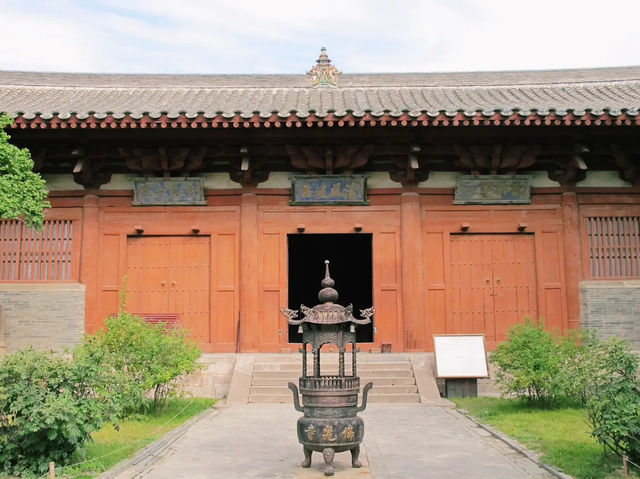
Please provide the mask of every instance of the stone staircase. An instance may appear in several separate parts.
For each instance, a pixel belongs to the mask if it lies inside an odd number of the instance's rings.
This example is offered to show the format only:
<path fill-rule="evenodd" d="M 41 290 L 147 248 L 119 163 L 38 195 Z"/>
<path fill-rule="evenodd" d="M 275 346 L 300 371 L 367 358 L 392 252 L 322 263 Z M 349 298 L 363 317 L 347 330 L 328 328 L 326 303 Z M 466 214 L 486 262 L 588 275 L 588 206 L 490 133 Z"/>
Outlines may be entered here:
<path fill-rule="evenodd" d="M 374 384 L 374 388 L 369 392 L 368 402 L 416 403 L 421 402 L 411 361 L 408 356 L 388 355 L 376 355 L 368 356 L 361 353 L 358 357 L 358 373 L 360 377 L 361 387 L 371 380 Z M 293 395 L 286 385 L 289 381 L 297 385 L 301 370 L 301 355 L 296 355 L 280 355 L 257 357 L 254 362 L 249 389 L 248 402 L 253 403 L 271 403 L 276 402 L 293 403 Z M 324 353 L 321 359 L 321 375 L 338 375 L 338 356 L 334 353 Z M 351 376 L 351 355 L 347 354 L 345 358 L 346 374 Z M 308 375 L 312 373 L 312 362 L 309 354 Z"/>

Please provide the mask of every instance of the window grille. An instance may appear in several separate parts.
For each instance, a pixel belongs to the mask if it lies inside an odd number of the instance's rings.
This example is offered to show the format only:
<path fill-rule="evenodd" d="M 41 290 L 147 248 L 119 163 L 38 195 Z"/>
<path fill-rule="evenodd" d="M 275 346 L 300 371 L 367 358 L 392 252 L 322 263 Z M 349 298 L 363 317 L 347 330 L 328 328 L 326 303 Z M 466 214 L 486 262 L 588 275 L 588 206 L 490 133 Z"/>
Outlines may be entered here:
<path fill-rule="evenodd" d="M 15 220 L 0 221 L 0 281 L 56 281 L 72 279 L 72 243 L 74 224 L 73 220 L 44 220 L 43 230 L 36 230 L 26 227 L 23 222 Z"/>
<path fill-rule="evenodd" d="M 590 273 L 592 278 L 631 278 L 640 277 L 640 216 L 630 216 L 608 217 L 595 216 L 587 218 L 588 235 L 590 254 Z"/>

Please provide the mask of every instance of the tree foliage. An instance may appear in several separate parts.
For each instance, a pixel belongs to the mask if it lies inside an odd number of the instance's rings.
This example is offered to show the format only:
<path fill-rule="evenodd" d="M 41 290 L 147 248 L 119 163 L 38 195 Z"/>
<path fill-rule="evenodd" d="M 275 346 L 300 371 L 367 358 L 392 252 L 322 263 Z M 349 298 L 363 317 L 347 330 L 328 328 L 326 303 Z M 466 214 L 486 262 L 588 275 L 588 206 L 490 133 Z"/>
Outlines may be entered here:
<path fill-rule="evenodd" d="M 558 343 L 550 333 L 544 329 L 544 321 L 534 322 L 527 318 L 524 324 L 516 324 L 509 329 L 507 341 L 499 345 L 490 357 L 490 361 L 499 367 L 496 379 L 504 393 L 525 397 L 531 401 L 552 401 L 557 393 L 554 389 L 554 383 L 559 373 L 562 359 L 559 353 Z"/>
<path fill-rule="evenodd" d="M 592 428 L 592 434 L 599 443 L 619 455 L 626 455 L 635 463 L 640 463 L 640 379 L 638 375 L 639 358 L 631 351 L 629 343 L 614 338 L 607 341 L 597 343 L 590 347 L 593 367 L 587 383 L 587 420 Z"/>
<path fill-rule="evenodd" d="M 7 219 L 22 219 L 31 227 L 41 227 L 44 219 L 44 210 L 50 206 L 46 199 L 48 193 L 45 187 L 45 182 L 38 174 L 33 172 L 33 163 L 30 153 L 27 149 L 21 149 L 9 143 L 10 137 L 3 129 L 12 124 L 12 119 L 3 113 L 0 117 L 0 218 Z"/>
<path fill-rule="evenodd" d="M 567 402 L 585 407 L 586 419 L 592 430 L 591 435 L 607 449 L 630 458 L 634 463 L 640 463 L 640 378 L 638 372 L 640 361 L 637 355 L 632 352 L 628 342 L 613 337 L 603 342 L 592 331 L 586 331 L 563 338 L 555 336 L 545 330 L 542 322 L 534 323 L 528 319 L 524 324 L 515 325 L 510 328 L 507 341 L 501 344 L 491 356 L 491 362 L 500 367 L 496 378 L 505 393 L 547 403 Z"/>
<path fill-rule="evenodd" d="M 198 347 L 186 337 L 186 330 L 166 329 L 164 324 L 154 325 L 148 324 L 141 318 L 121 310 L 118 315 L 105 319 L 105 328 L 94 335 L 87 337 L 83 345 L 77 348 L 74 354 L 76 361 L 86 363 L 88 367 L 96 369 L 97 375 L 100 379 L 97 389 L 100 397 L 105 396 L 105 402 L 114 400 L 116 404 L 111 404 L 110 410 L 117 416 L 140 412 L 147 406 L 146 396 L 151 392 L 153 396 L 155 408 L 162 407 L 166 401 L 175 391 L 175 379 L 182 375 L 195 371 L 198 366 L 196 362 L 201 353 Z"/>
<path fill-rule="evenodd" d="M 50 353 L 27 349 L 0 359 L 0 470 L 15 474 L 45 472 L 50 461 L 62 464 L 67 463 L 75 452 L 82 448 L 85 441 L 89 440 L 91 432 L 101 427 L 106 419 L 102 405 L 93 398 L 91 373 L 69 359 Z"/>

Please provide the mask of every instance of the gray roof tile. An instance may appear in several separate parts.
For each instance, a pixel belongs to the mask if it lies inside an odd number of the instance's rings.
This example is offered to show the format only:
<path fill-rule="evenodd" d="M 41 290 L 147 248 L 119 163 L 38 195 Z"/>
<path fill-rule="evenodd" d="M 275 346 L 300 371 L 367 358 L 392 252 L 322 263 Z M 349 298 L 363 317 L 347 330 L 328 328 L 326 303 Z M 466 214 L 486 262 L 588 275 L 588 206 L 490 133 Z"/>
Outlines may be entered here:
<path fill-rule="evenodd" d="M 635 116 L 640 108 L 640 67 L 626 67 L 579 70 L 565 70 L 514 72 L 341 75 L 338 88 L 312 88 L 306 75 L 142 75 L 0 72 L 0 110 L 29 119 L 39 115 L 46 120 L 56 115 L 64 119 L 75 113 L 80 118 L 103 118 L 110 113 L 119 119 L 127 115 L 137 118 L 148 112 L 153 119 L 166 112 L 171 119 L 183 113 L 191 119 L 202 113 L 208 119 L 220 114 L 227 119 L 239 114 L 247 120 L 257 112 L 261 118 L 269 118 L 274 112 L 282 119 L 294 112 L 302 119 L 314 112 L 320 118 L 332 113 L 340 118 L 350 112 L 359 118 L 370 112 L 374 117 L 387 113 L 396 118 L 405 112 L 414 117 L 424 113 L 432 117 L 444 112 L 450 117 L 461 111 L 470 116 L 480 111 L 489 116 L 498 111 L 505 115 L 555 112 L 561 114 L 572 111 L 580 115 L 587 111 L 617 115 L 624 111 Z"/>

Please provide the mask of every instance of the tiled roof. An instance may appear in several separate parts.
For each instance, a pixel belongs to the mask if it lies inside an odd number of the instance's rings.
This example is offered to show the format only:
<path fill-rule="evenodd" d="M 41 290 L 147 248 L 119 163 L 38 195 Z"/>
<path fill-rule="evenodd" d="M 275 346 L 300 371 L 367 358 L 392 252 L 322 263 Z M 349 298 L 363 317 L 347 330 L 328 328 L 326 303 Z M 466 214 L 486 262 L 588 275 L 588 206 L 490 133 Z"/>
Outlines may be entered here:
<path fill-rule="evenodd" d="M 535 115 L 561 117 L 568 115 L 600 115 L 640 117 L 640 67 L 514 72 L 409 74 L 341 74 L 337 88 L 312 88 L 306 75 L 150 75 L 87 74 L 0 72 L 0 110 L 22 119 L 65 120 L 72 117 L 79 120 L 112 118 L 118 120 L 197 118 L 208 120 L 214 118 L 256 122 L 291 119 L 317 119 L 408 118 L 412 119 L 476 117 L 480 114 L 485 118 Z"/>

